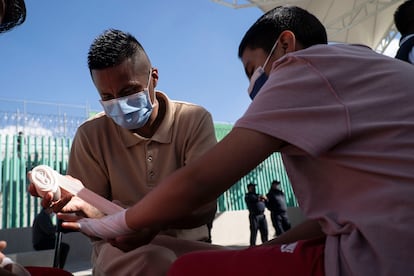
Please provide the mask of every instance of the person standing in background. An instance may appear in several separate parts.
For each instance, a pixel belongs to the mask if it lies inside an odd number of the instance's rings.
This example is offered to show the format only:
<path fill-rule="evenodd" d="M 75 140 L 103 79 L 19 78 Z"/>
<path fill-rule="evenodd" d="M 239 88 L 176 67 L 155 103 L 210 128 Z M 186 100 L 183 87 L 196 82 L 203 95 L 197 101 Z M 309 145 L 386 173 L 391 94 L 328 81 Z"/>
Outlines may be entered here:
<path fill-rule="evenodd" d="M 273 225 L 275 229 L 275 235 L 278 236 L 290 229 L 291 227 L 287 213 L 287 208 L 285 196 L 284 192 L 279 188 L 281 182 L 274 180 L 271 185 L 270 189 L 266 196 L 267 197 L 266 206 L 269 210 L 271 214 L 271 220 Z"/>
<path fill-rule="evenodd" d="M 250 246 L 256 245 L 257 232 L 260 231 L 261 239 L 262 243 L 268 242 L 268 227 L 266 219 L 264 212 L 265 212 L 265 206 L 266 198 L 262 195 L 256 194 L 256 185 L 252 183 L 247 185 L 248 191 L 245 196 L 245 201 L 249 212 L 250 234 Z"/>
<path fill-rule="evenodd" d="M 398 59 L 414 64 L 414 0 L 407 0 L 402 4 L 398 7 L 394 14 L 394 21 L 397 29 L 401 34 L 400 42 L 399 44 L 400 48 L 399 48 L 395 57 Z"/>
<path fill-rule="evenodd" d="M 32 238 L 33 248 L 36 250 L 47 250 L 55 248 L 56 238 L 56 225 L 53 224 L 52 217 L 54 213 L 51 208 L 42 208 L 42 210 L 38 213 L 33 222 L 32 229 Z M 70 247 L 68 243 L 61 242 L 60 247 L 59 266 L 63 269 Z"/>
<path fill-rule="evenodd" d="M 33 248 L 36 250 L 42 250 L 53 249 L 55 245 L 56 227 L 53 223 L 51 217 L 53 213 L 52 209 L 48 208 L 42 208 L 40 212 L 36 216 L 33 222 L 32 229 L 32 238 Z"/>

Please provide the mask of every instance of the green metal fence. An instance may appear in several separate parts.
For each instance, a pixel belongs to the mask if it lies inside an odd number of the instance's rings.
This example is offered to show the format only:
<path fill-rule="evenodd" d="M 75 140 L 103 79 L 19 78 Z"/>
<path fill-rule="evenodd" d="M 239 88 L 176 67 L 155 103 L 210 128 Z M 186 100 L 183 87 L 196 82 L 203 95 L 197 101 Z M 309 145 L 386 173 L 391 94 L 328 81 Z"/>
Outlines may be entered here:
<path fill-rule="evenodd" d="M 39 198 L 31 197 L 27 191 L 28 182 L 27 179 L 27 172 L 36 165 L 43 164 L 48 165 L 63 174 L 66 173 L 70 149 L 72 142 L 71 138 L 36 137 L 19 135 L 0 135 L 0 183 L 1 228 L 7 228 L 24 227 L 31 226 L 34 217 L 40 210 L 40 202 Z M 247 184 L 252 182 L 258 185 L 257 189 L 259 193 L 265 194 L 270 187 L 271 182 L 275 179 L 280 180 L 282 188 L 285 192 L 288 206 L 298 206 L 293 193 L 279 154 L 275 153 L 239 181 L 227 191 L 220 196 L 218 200 L 218 212 L 246 209 L 244 198 Z M 233 125 L 227 124 L 215 124 L 216 135 L 218 140 L 221 140 L 231 129 Z"/>
<path fill-rule="evenodd" d="M 64 174 L 66 173 L 68 155 L 71 144 L 71 139 L 47 137 L 25 137 L 22 135 L 10 135 L 0 136 L 0 164 L 1 168 L 0 173 L 1 184 L 0 188 L 1 194 L 1 223 L 2 229 L 7 228 L 24 227 L 31 226 L 34 217 L 40 210 L 40 202 L 39 198 L 31 197 L 27 190 L 28 183 L 27 178 L 27 172 L 36 165 L 43 164 L 49 165 L 58 171 Z"/>
<path fill-rule="evenodd" d="M 247 209 L 246 205 L 244 201 L 244 196 L 247 191 L 247 184 L 252 183 L 257 184 L 256 191 L 261 194 L 266 194 L 270 188 L 272 180 L 279 180 L 281 183 L 281 189 L 285 192 L 287 204 L 289 207 L 298 206 L 297 202 L 292 189 L 283 164 L 281 157 L 279 153 L 274 153 L 250 172 L 242 178 L 229 189 L 220 196 L 218 200 L 218 212 L 227 211 L 242 210 Z M 215 128 L 217 140 L 220 140 L 228 134 L 232 128 L 232 124 L 224 124 L 216 123 Z"/>

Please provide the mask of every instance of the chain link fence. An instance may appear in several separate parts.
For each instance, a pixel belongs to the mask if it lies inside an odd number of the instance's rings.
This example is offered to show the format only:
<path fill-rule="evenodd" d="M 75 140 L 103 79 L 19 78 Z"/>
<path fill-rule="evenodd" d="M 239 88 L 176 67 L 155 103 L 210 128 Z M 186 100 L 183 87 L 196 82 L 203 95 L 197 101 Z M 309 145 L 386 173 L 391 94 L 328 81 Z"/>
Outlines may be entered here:
<path fill-rule="evenodd" d="M 7 135 L 11 135 L 22 134 L 32 136 L 45 136 L 73 138 L 79 125 L 92 115 L 97 113 L 99 110 L 93 110 L 87 105 L 75 105 L 47 102 L 36 101 L 18 100 L 0 98 L 0 134 Z"/>

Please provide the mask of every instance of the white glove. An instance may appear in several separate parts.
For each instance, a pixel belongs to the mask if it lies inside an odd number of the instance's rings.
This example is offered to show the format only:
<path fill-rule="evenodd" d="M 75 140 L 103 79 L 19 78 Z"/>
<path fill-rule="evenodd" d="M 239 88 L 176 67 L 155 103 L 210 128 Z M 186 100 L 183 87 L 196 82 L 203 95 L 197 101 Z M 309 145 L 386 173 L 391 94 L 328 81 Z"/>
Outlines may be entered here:
<path fill-rule="evenodd" d="M 135 232 L 127 226 L 125 217 L 126 209 L 113 215 L 108 215 L 104 217 L 99 219 L 83 218 L 78 221 L 80 227 L 80 231 L 91 237 L 98 237 L 105 240 L 108 239 L 112 239 L 122 235 L 129 234 Z"/>

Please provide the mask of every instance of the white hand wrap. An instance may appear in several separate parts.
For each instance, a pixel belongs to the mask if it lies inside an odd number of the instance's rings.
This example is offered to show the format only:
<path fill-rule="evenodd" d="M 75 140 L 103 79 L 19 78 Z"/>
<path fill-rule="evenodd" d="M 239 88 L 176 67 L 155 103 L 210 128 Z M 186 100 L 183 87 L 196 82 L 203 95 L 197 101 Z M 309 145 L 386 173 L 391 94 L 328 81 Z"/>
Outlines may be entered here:
<path fill-rule="evenodd" d="M 100 219 L 95 219 L 83 218 L 78 221 L 80 227 L 80 231 L 90 236 L 94 237 L 98 237 L 105 240 L 108 239 L 112 239 L 122 235 L 129 234 L 135 232 L 135 231 L 131 229 L 127 226 L 125 216 L 126 212 L 126 208 L 124 210 L 113 215 L 109 215 L 104 217 Z"/>
<path fill-rule="evenodd" d="M 32 169 L 31 174 L 31 181 L 34 185 L 39 196 L 43 197 L 46 192 L 54 192 L 54 200 L 60 199 L 60 188 L 61 188 L 76 196 L 77 196 L 95 207 L 102 212 L 109 215 L 117 213 L 125 209 L 86 188 L 77 181 L 74 181 L 60 174 L 48 166 L 44 165 L 39 165 Z"/>
<path fill-rule="evenodd" d="M 36 190 L 39 196 L 43 197 L 47 192 L 52 192 L 54 196 L 54 200 L 60 199 L 60 189 L 58 183 L 58 176 L 59 174 L 47 166 L 41 165 L 34 168 L 31 172 L 31 180 L 35 185 Z"/>

